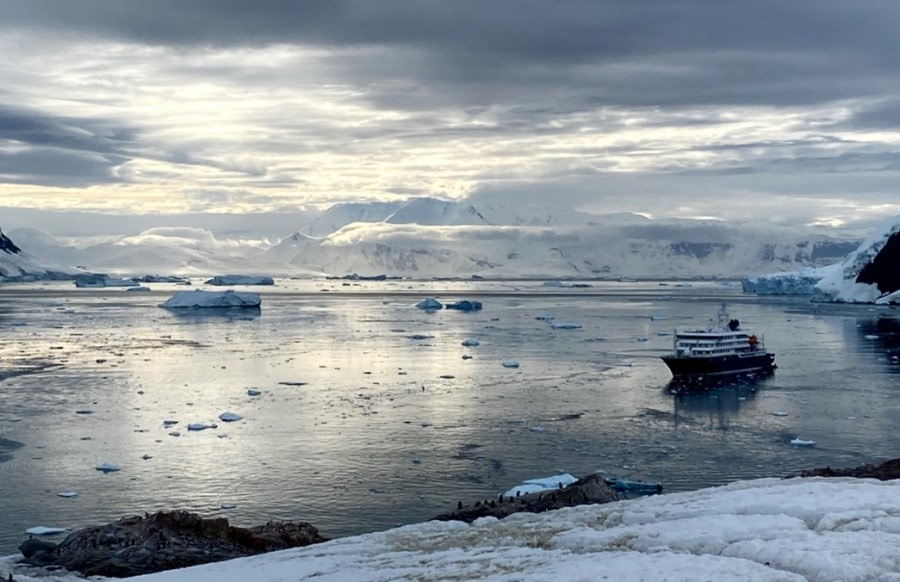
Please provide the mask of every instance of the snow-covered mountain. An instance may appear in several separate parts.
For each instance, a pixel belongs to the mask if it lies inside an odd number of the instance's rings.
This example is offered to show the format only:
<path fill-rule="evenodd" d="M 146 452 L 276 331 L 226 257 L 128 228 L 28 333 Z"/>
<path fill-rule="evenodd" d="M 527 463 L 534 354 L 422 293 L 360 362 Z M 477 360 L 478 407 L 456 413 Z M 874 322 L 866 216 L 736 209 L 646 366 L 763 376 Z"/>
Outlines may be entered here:
<path fill-rule="evenodd" d="M 297 277 L 359 273 L 422 278 L 483 276 L 489 278 L 692 277 L 729 277 L 826 265 L 841 259 L 859 242 L 765 224 L 740 224 L 698 220 L 654 220 L 635 214 L 589 215 L 567 211 L 549 216 L 550 207 L 536 206 L 530 220 L 525 205 L 513 217 L 518 225 L 495 223 L 472 204 L 427 198 L 402 202 L 337 204 L 298 231 L 273 244 L 266 240 L 237 240 L 222 238 L 203 228 L 165 227 L 146 229 L 138 234 L 72 243 L 33 229 L 16 230 L 34 254 L 64 264 L 84 266 L 90 270 L 120 275 L 164 274 L 198 276 L 226 273 Z M 551 226 L 532 226 L 550 220 Z"/>
<path fill-rule="evenodd" d="M 843 245 L 822 236 L 807 236 L 799 240 L 795 231 L 694 221 L 653 222 L 642 219 L 631 224 L 617 224 L 611 220 L 573 227 L 477 226 L 424 226 L 412 224 L 394 225 L 387 223 L 353 223 L 324 238 L 313 238 L 298 233 L 282 241 L 264 254 L 270 262 L 286 262 L 294 267 L 340 274 L 355 272 L 415 277 L 449 276 L 518 277 L 593 277 L 618 276 L 695 277 L 732 277 L 773 269 L 822 264 L 834 259 L 834 248 L 844 249 Z"/>
<path fill-rule="evenodd" d="M 41 259 L 22 249 L 0 230 L 0 281 L 12 281 L 34 279 L 71 279 L 77 275 L 84 274 L 83 270 L 67 267 L 45 260 Z"/>
<path fill-rule="evenodd" d="M 385 222 L 392 224 L 413 224 L 437 226 L 490 224 L 473 205 L 464 203 L 426 197 L 392 202 L 341 203 L 333 205 L 319 217 L 300 229 L 299 232 L 312 237 L 325 237 L 350 224 L 358 222 L 367 223 Z"/>
<path fill-rule="evenodd" d="M 900 303 L 900 215 L 884 224 L 839 263 L 818 269 L 800 269 L 796 271 L 751 277 L 744 280 L 744 290 L 761 294 L 810 294 L 817 301 L 864 303 Z"/>

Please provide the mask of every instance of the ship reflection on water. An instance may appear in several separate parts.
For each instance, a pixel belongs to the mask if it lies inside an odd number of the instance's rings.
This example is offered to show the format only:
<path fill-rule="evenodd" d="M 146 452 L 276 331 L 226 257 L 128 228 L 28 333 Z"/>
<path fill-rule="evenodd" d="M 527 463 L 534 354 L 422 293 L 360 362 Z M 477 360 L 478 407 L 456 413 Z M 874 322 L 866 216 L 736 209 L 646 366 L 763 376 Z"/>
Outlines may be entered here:
<path fill-rule="evenodd" d="M 763 389 L 770 378 L 775 375 L 773 371 L 718 379 L 710 382 L 686 384 L 682 381 L 672 380 L 666 386 L 665 390 L 673 396 L 675 427 L 682 421 L 689 420 L 695 423 L 698 417 L 707 417 L 715 429 L 726 430 L 730 427 L 730 418 L 738 414 L 742 406 L 754 399 L 759 391 Z"/>

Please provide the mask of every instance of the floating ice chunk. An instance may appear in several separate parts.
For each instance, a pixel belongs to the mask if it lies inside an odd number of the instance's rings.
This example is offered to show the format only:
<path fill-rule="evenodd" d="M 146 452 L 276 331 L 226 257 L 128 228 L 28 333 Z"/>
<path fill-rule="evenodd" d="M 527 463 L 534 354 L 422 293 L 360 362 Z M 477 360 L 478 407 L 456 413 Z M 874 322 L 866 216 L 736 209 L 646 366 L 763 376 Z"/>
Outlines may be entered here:
<path fill-rule="evenodd" d="M 434 336 L 423 334 L 412 334 L 405 337 L 409 338 L 407 339 L 414 340 L 419 340 L 432 339 L 433 337 Z"/>
<path fill-rule="evenodd" d="M 191 423 L 187 425 L 187 430 L 192 431 L 200 431 L 208 429 L 213 429 L 217 428 L 217 424 L 195 423 Z"/>
<path fill-rule="evenodd" d="M 261 391 L 257 389 L 253 388 L 248 388 L 247 391 L 247 395 L 252 396 L 259 396 L 261 393 Z"/>
<path fill-rule="evenodd" d="M 539 425 L 535 425 L 530 427 L 530 431 L 538 433 L 542 433 L 546 431 L 545 427 Z"/>
<path fill-rule="evenodd" d="M 664 316 L 658 315 L 651 315 L 650 317 L 651 321 L 656 321 L 668 319 Z"/>
<path fill-rule="evenodd" d="M 64 498 L 72 498 L 77 497 L 78 493 L 74 491 L 66 491 L 58 493 L 57 494 L 58 496 Z"/>
<path fill-rule="evenodd" d="M 149 287 L 139 286 L 135 287 L 129 287 L 125 289 L 128 292 L 150 292 L 151 290 Z"/>
<path fill-rule="evenodd" d="M 465 347 L 475 347 L 480 345 L 480 342 L 478 340 L 469 338 L 461 342 L 461 345 Z"/>
<path fill-rule="evenodd" d="M 526 480 L 521 484 L 505 492 L 503 496 L 515 496 L 518 494 L 527 494 L 542 491 L 555 490 L 561 487 L 565 487 L 577 481 L 575 477 L 567 473 L 560 474 L 548 477 L 531 479 Z"/>
<path fill-rule="evenodd" d="M 261 303 L 260 295 L 256 293 L 227 291 L 219 292 L 194 290 L 190 291 L 178 291 L 159 307 L 178 309 L 221 308 L 259 308 Z"/>
<path fill-rule="evenodd" d="M 437 310 L 442 309 L 443 305 L 433 297 L 428 297 L 415 305 L 417 308 L 425 310 Z"/>
<path fill-rule="evenodd" d="M 457 310 L 464 311 L 476 311 L 482 309 L 482 303 L 478 301 L 470 300 L 462 300 L 457 302 L 448 304 L 446 306 L 447 309 Z"/>
<path fill-rule="evenodd" d="M 807 440 L 801 439 L 798 437 L 791 440 L 790 443 L 791 445 L 803 447 L 811 447 L 816 445 L 816 441 L 812 440 Z"/>
<path fill-rule="evenodd" d="M 205 281 L 205 284 L 219 286 L 242 285 L 274 285 L 274 281 L 271 277 L 263 276 L 228 275 L 220 275 Z"/>
<path fill-rule="evenodd" d="M 104 462 L 96 467 L 96 470 L 104 472 L 104 473 L 115 472 L 120 470 L 119 466 L 108 462 Z"/>
<path fill-rule="evenodd" d="M 776 411 L 772 413 L 773 416 L 782 417 L 788 416 L 790 414 L 784 411 Z"/>
<path fill-rule="evenodd" d="M 640 336 L 636 338 L 636 341 L 641 342 L 647 342 L 648 340 L 648 338 L 643 336 Z"/>
<path fill-rule="evenodd" d="M 224 502 L 220 504 L 220 508 L 224 510 L 227 510 L 234 509 L 238 506 L 236 504 L 227 502 Z"/>
<path fill-rule="evenodd" d="M 535 317 L 536 320 L 549 322 L 555 320 L 554 316 L 544 313 L 546 314 L 541 314 Z"/>
<path fill-rule="evenodd" d="M 231 412 L 224 412 L 219 415 L 219 419 L 225 422 L 232 422 L 237 421 L 242 419 L 241 415 Z"/>
<path fill-rule="evenodd" d="M 573 322 L 566 322 L 563 321 L 559 322 L 551 322 L 551 328 L 556 329 L 581 329 L 582 326 Z"/>
<path fill-rule="evenodd" d="M 181 436 L 181 432 L 176 430 L 175 431 L 171 431 L 167 434 L 170 436 L 175 437 L 179 437 Z"/>
<path fill-rule="evenodd" d="M 24 530 L 27 534 L 40 536 L 49 535 L 53 535 L 67 532 L 69 530 L 67 528 L 55 527 L 35 526 Z"/>
<path fill-rule="evenodd" d="M 502 366 L 506 368 L 518 368 L 519 366 L 519 362 L 514 360 L 508 360 L 502 362 Z"/>
<path fill-rule="evenodd" d="M 141 456 L 141 459 L 146 460 L 148 460 L 152 458 L 152 455 L 146 453 Z"/>
<path fill-rule="evenodd" d="M 879 336 L 870 334 L 871 335 L 865 335 L 864 338 L 868 340 L 875 340 L 879 338 Z"/>

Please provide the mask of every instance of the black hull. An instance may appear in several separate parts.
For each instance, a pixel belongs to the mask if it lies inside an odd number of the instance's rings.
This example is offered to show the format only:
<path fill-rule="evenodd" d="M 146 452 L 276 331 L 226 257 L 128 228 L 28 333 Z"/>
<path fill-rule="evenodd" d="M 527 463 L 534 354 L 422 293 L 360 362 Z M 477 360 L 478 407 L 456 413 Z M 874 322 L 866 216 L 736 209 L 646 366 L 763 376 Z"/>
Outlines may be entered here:
<path fill-rule="evenodd" d="M 775 355 L 767 352 L 757 354 L 735 355 L 736 354 L 708 357 L 686 357 L 664 356 L 662 358 L 676 379 L 690 381 L 723 376 L 756 372 L 770 372 L 776 367 L 774 361 Z"/>

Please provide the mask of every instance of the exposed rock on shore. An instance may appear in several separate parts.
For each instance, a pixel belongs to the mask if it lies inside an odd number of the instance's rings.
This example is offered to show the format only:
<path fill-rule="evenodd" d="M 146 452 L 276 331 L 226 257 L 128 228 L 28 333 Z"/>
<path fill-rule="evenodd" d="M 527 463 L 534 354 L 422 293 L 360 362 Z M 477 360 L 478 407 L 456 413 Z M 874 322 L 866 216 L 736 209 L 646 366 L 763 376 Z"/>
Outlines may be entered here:
<path fill-rule="evenodd" d="M 90 527 L 72 533 L 58 545 L 35 539 L 26 540 L 19 548 L 26 562 L 32 565 L 61 567 L 90 576 L 127 577 L 242 557 L 327 541 L 315 527 L 305 522 L 273 522 L 248 528 L 230 526 L 226 518 L 206 518 L 184 511 L 171 511 L 151 515 L 126 517 L 104 526 Z"/>
<path fill-rule="evenodd" d="M 797 476 L 804 477 L 841 477 L 872 478 L 884 481 L 889 480 L 900 479 L 900 458 L 896 458 L 879 464 L 865 464 L 855 468 L 835 469 L 828 467 L 803 471 Z"/>
<path fill-rule="evenodd" d="M 531 493 L 515 497 L 498 496 L 497 498 L 478 501 L 471 505 L 459 505 L 456 510 L 438 515 L 432 520 L 441 521 L 463 521 L 469 523 L 481 517 L 491 517 L 502 518 L 514 513 L 523 512 L 537 513 L 584 504 L 599 504 L 620 500 L 615 491 L 604 481 L 603 477 L 597 474 L 591 474 L 557 490 Z"/>

